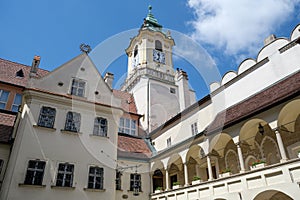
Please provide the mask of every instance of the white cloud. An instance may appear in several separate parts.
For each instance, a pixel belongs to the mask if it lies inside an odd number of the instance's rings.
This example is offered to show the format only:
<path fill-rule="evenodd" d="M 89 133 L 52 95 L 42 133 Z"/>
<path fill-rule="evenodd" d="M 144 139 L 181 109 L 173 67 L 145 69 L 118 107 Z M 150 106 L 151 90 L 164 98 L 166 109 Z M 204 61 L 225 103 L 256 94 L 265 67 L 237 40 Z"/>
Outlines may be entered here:
<path fill-rule="evenodd" d="M 195 20 L 190 22 L 194 26 L 194 31 L 191 35 L 193 38 L 199 41 L 210 45 L 218 50 L 222 50 L 224 53 L 237 56 L 237 54 L 250 54 L 257 53 L 258 48 L 263 46 L 263 40 L 275 31 L 282 23 L 288 19 L 294 11 L 299 0 L 264 0 L 260 1 L 242 0 L 188 0 L 188 6 L 193 9 L 195 16 Z"/>

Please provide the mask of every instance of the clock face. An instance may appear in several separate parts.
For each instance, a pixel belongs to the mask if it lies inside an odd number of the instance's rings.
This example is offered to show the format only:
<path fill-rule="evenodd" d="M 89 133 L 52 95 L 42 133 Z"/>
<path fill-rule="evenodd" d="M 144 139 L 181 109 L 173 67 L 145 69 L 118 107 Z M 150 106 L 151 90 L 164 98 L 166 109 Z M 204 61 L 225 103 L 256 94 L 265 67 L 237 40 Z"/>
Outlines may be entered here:
<path fill-rule="evenodd" d="M 153 52 L 153 61 L 158 62 L 164 64 L 165 64 L 165 54 L 164 53 L 154 49 Z"/>

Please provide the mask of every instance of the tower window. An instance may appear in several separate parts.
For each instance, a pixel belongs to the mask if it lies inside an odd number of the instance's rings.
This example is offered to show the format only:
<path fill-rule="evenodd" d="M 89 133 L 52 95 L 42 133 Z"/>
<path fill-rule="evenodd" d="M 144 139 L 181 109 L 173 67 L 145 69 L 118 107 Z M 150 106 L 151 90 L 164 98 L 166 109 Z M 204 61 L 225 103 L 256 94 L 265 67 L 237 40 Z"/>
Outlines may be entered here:
<path fill-rule="evenodd" d="M 159 51 L 162 51 L 162 43 L 158 40 L 156 40 L 155 43 L 155 49 Z"/>
<path fill-rule="evenodd" d="M 138 53 L 138 46 L 135 46 L 134 53 L 134 57 L 136 57 Z"/>

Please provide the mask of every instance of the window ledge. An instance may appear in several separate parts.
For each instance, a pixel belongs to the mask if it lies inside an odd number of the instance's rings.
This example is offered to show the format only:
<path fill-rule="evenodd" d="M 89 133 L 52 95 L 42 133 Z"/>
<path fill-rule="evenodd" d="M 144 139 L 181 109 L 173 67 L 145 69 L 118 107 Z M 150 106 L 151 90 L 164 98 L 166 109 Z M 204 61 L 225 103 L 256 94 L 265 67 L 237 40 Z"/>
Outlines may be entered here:
<path fill-rule="evenodd" d="M 19 185 L 18 183 L 19 187 L 24 187 L 37 188 L 44 188 L 47 186 L 45 185 L 33 185 L 29 184 L 19 183 Z"/>
<path fill-rule="evenodd" d="M 82 100 L 87 100 L 87 97 L 85 96 L 81 96 L 69 93 L 67 94 L 73 98 L 73 99 Z"/>
<path fill-rule="evenodd" d="M 82 189 L 85 191 L 94 192 L 104 192 L 107 190 L 103 189 L 99 189 L 87 188 Z"/>
<path fill-rule="evenodd" d="M 109 139 L 109 137 L 107 136 L 103 136 L 99 135 L 89 134 L 89 136 L 98 138 Z"/>
<path fill-rule="evenodd" d="M 73 135 L 83 134 L 80 132 L 76 132 L 67 130 L 61 129 L 61 133 Z"/>
<path fill-rule="evenodd" d="M 47 130 L 52 132 L 56 131 L 56 128 L 53 128 L 45 127 L 37 125 L 33 125 L 34 129 L 35 128 Z"/>
<path fill-rule="evenodd" d="M 135 191 L 129 190 L 126 191 L 129 192 L 133 192 Z M 139 191 L 139 193 L 143 193 L 143 191 Z"/>
<path fill-rule="evenodd" d="M 69 190 L 75 190 L 75 187 L 61 186 L 51 185 L 51 188 L 56 189 Z"/>

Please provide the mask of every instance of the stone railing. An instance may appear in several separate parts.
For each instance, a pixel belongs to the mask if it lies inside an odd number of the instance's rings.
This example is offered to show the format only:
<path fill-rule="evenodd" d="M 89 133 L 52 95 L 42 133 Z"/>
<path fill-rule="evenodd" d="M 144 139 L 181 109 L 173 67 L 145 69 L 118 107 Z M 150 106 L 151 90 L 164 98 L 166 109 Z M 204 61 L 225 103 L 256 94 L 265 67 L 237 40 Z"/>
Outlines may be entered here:
<path fill-rule="evenodd" d="M 271 166 L 267 166 L 253 170 L 244 173 L 236 174 L 230 176 L 217 179 L 210 181 L 200 183 L 195 185 L 187 186 L 158 193 L 153 193 L 151 196 L 151 200 L 159 200 L 164 199 L 173 200 L 190 200 L 213 199 L 219 199 L 241 200 L 239 199 L 248 200 L 253 200 L 259 193 L 266 191 L 281 191 L 286 194 L 294 194 L 300 196 L 299 184 L 300 180 L 300 159 L 296 159 L 283 163 L 279 163 Z M 299 192 L 295 194 L 295 191 Z"/>
<path fill-rule="evenodd" d="M 147 68 L 143 67 L 145 68 L 137 68 L 132 75 L 128 78 L 126 80 L 123 84 L 121 88 L 121 90 L 127 91 L 131 89 L 139 80 L 141 76 L 145 75 L 151 78 L 155 79 L 168 83 L 174 84 L 175 82 L 174 75 L 173 75 L 169 73 L 162 72 L 154 69 Z"/>

